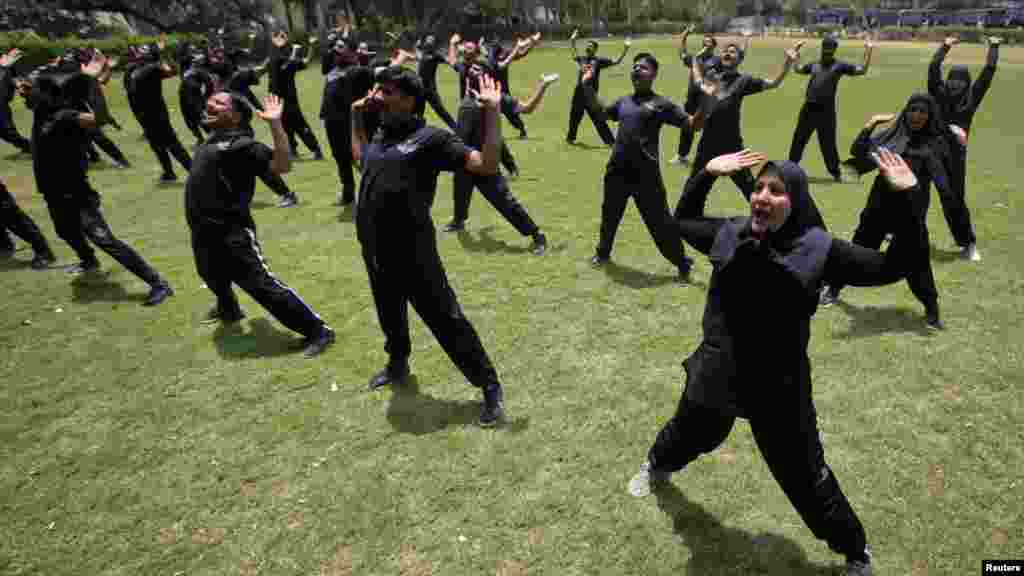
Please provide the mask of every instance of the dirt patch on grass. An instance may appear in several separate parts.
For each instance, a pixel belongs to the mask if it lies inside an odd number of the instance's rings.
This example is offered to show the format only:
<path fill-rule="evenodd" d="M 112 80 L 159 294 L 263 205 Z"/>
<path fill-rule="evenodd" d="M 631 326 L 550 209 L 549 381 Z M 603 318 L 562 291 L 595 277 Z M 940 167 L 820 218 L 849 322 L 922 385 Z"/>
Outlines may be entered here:
<path fill-rule="evenodd" d="M 432 573 L 432 566 L 429 560 L 420 557 L 413 546 L 409 545 L 403 545 L 400 549 L 399 558 L 400 576 L 430 576 Z"/>
<path fill-rule="evenodd" d="M 33 178 L 27 176 L 9 175 L 3 175 L 3 183 L 20 204 L 25 201 L 28 201 L 36 192 L 36 186 Z"/>
<path fill-rule="evenodd" d="M 290 491 L 290 485 L 287 481 L 283 480 L 279 480 L 274 482 L 271 486 L 271 493 L 276 497 L 285 498 L 289 495 Z"/>
<path fill-rule="evenodd" d="M 249 497 L 254 497 L 257 493 L 257 484 L 255 481 L 246 479 L 242 481 L 240 485 L 240 492 L 242 496 Z"/>
<path fill-rule="evenodd" d="M 302 512 L 293 512 L 288 515 L 286 525 L 289 530 L 295 530 L 304 527 L 304 516 Z"/>
<path fill-rule="evenodd" d="M 543 529 L 539 527 L 535 527 L 530 529 L 527 535 L 529 544 L 532 546 L 536 546 L 541 545 L 544 541 L 544 533 Z"/>
<path fill-rule="evenodd" d="M 178 533 L 176 529 L 172 527 L 159 529 L 158 538 L 158 542 L 163 545 L 174 545 L 178 540 Z"/>
<path fill-rule="evenodd" d="M 239 572 L 239 576 L 256 576 L 258 573 L 258 563 L 253 560 L 244 560 L 240 563 Z"/>
<path fill-rule="evenodd" d="M 1001 528 L 994 528 L 992 534 L 992 543 L 997 546 L 1004 546 L 1008 544 L 1009 540 L 1009 533 L 1007 529 Z"/>
<path fill-rule="evenodd" d="M 928 576 L 928 562 L 925 560 L 914 560 L 912 567 L 911 576 Z"/>
<path fill-rule="evenodd" d="M 191 543 L 203 545 L 216 545 L 222 543 L 226 535 L 226 530 L 223 528 L 199 528 L 194 530 L 191 536 Z"/>
<path fill-rule="evenodd" d="M 726 465 L 730 465 L 736 463 L 737 457 L 735 450 L 731 448 L 721 448 L 718 453 L 718 458 L 719 462 Z"/>
<path fill-rule="evenodd" d="M 945 486 L 945 474 L 944 467 L 939 464 L 930 466 L 928 474 L 928 488 L 929 494 L 933 497 L 938 498 L 944 496 Z"/>
<path fill-rule="evenodd" d="M 324 562 L 321 567 L 320 576 L 350 576 L 353 574 L 352 569 L 352 560 L 353 556 L 352 547 L 347 545 L 339 545 L 336 550 L 334 556 L 329 560 Z"/>
<path fill-rule="evenodd" d="M 946 387 L 944 391 L 944 396 L 947 401 L 955 402 L 961 400 L 961 389 L 959 385 L 955 384 Z"/>
<path fill-rule="evenodd" d="M 496 576 L 525 576 L 527 573 L 527 567 L 525 563 L 512 560 L 502 560 L 497 563 Z"/>

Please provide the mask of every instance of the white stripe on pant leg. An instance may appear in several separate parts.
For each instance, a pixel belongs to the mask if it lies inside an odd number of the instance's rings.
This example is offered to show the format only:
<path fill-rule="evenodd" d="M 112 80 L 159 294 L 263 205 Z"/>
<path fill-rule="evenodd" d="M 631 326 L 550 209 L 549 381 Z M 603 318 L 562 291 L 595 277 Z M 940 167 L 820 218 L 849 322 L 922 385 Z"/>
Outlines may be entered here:
<path fill-rule="evenodd" d="M 263 270 L 270 279 L 279 287 L 291 293 L 314 317 L 323 322 L 319 315 L 309 306 L 304 301 L 295 291 L 276 278 L 270 271 L 264 259 L 258 243 L 252 229 L 244 228 L 249 238 L 255 253 Z"/>

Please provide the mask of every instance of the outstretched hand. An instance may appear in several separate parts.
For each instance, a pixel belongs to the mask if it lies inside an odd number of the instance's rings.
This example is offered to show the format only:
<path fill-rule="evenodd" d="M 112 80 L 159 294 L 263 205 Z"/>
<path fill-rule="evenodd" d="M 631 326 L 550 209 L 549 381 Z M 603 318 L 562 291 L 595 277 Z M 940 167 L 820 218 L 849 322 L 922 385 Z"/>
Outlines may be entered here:
<path fill-rule="evenodd" d="M 12 48 L 10 51 L 0 56 L 0 67 L 9 67 L 15 64 L 23 56 L 23 52 L 16 48 Z"/>
<path fill-rule="evenodd" d="M 451 36 L 450 40 L 450 44 L 456 45 L 460 43 L 462 39 L 462 37 L 457 33 L 456 33 Z"/>
<path fill-rule="evenodd" d="M 165 50 L 167 45 L 168 37 L 166 33 L 161 33 L 157 42 L 157 46 L 161 52 Z"/>
<path fill-rule="evenodd" d="M 88 64 L 83 64 L 80 66 L 81 72 L 89 76 L 96 77 L 100 75 L 105 68 L 108 59 L 103 55 L 95 51 L 92 58 Z"/>
<path fill-rule="evenodd" d="M 767 158 L 763 153 L 755 152 L 749 149 L 745 149 L 739 152 L 718 156 L 709 161 L 704 169 L 710 174 L 716 176 L 720 176 L 732 174 L 740 170 L 752 167 L 765 162 Z"/>
<path fill-rule="evenodd" d="M 872 152 L 872 157 L 878 166 L 880 173 L 886 180 L 894 190 L 901 191 L 912 189 L 917 185 L 918 181 L 915 175 L 902 157 L 885 148 L 879 148 L 877 152 Z"/>
<path fill-rule="evenodd" d="M 472 94 L 477 101 L 484 105 L 484 107 L 493 110 L 498 109 L 502 97 L 501 84 L 489 75 L 480 76 L 480 92 L 472 91 Z"/>
<path fill-rule="evenodd" d="M 945 46 L 950 47 L 960 42 L 959 38 L 952 36 L 950 36 L 945 38 L 944 42 Z"/>
<path fill-rule="evenodd" d="M 263 98 L 263 110 L 256 110 L 255 113 L 258 117 L 270 123 L 281 120 L 283 109 L 283 104 L 280 98 L 273 94 L 269 94 Z"/>
<path fill-rule="evenodd" d="M 896 117 L 896 114 L 880 114 L 872 116 L 869 122 L 869 126 L 873 129 L 879 125 L 888 123 L 893 121 Z"/>
<path fill-rule="evenodd" d="M 805 42 L 801 40 L 795 43 L 792 48 L 786 50 L 785 54 L 788 61 L 794 61 L 798 59 L 800 51 Z"/>
<path fill-rule="evenodd" d="M 579 30 L 577 27 L 572 33 L 570 37 L 570 40 L 576 40 L 579 36 Z"/>
<path fill-rule="evenodd" d="M 965 130 L 959 126 L 952 124 L 948 125 L 949 129 L 955 136 L 960 145 L 965 147 L 967 146 L 968 136 Z"/>

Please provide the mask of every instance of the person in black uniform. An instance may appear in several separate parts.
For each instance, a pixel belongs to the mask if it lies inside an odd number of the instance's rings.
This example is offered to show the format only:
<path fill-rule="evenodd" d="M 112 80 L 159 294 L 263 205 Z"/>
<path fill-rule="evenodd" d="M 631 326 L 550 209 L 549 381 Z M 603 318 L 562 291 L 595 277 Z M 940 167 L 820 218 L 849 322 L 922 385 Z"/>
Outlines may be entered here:
<path fill-rule="evenodd" d="M 587 108 L 587 100 L 584 94 L 584 82 L 588 83 L 595 93 L 599 93 L 600 75 L 602 70 L 621 63 L 629 49 L 632 41 L 628 38 L 624 41 L 623 50 L 618 59 L 614 60 L 596 56 L 598 49 L 598 43 L 593 40 L 588 41 L 584 56 L 580 56 L 577 51 L 576 43 L 579 33 L 577 28 L 570 37 L 570 42 L 573 53 L 573 58 L 578 68 L 578 81 L 572 99 L 569 122 L 569 127 L 566 142 L 573 145 L 576 140 L 579 126 L 585 111 L 590 118 L 602 140 L 608 146 L 613 146 L 615 138 L 599 110 Z M 587 66 L 592 72 L 589 80 L 584 80 L 584 70 Z"/>
<path fill-rule="evenodd" d="M 515 46 L 510 50 L 497 43 L 487 48 L 487 66 L 493 71 L 494 77 L 501 86 L 504 95 L 511 95 L 510 84 L 509 67 L 511 63 L 526 56 L 540 38 L 540 32 L 529 38 L 518 40 Z M 502 113 L 512 126 L 518 130 L 520 139 L 527 139 L 528 135 L 521 116 L 514 105 L 504 105 L 506 102 L 510 104 L 516 100 L 509 98 L 503 98 Z"/>
<path fill-rule="evenodd" d="M 31 154 L 31 142 L 19 134 L 13 120 L 13 114 L 10 104 L 16 92 L 14 66 L 19 59 L 23 56 L 23 52 L 14 47 L 5 54 L 0 55 L 0 138 L 8 142 L 25 153 Z"/>
<path fill-rule="evenodd" d="M 944 121 L 962 131 L 963 144 L 956 138 L 949 138 L 952 153 L 950 195 L 939 195 L 946 221 L 955 240 L 962 250 L 962 257 L 972 261 L 980 261 L 980 256 L 976 244 L 976 238 L 966 201 L 966 140 L 975 114 L 990 86 L 995 73 L 999 56 L 999 46 L 1002 41 L 999 37 L 987 37 L 988 49 L 986 63 L 977 80 L 972 83 L 969 70 L 964 66 L 954 66 L 950 68 L 946 81 L 942 82 L 941 67 L 947 53 L 959 41 L 954 36 L 946 39 L 936 52 L 929 66 L 928 75 L 928 92 L 938 101 Z"/>
<path fill-rule="evenodd" d="M 203 126 L 201 120 L 206 101 L 210 95 L 217 91 L 218 80 L 209 68 L 209 58 L 205 52 L 189 50 L 179 54 L 178 63 L 180 76 L 179 93 L 180 110 L 186 125 L 199 145 L 204 139 Z"/>
<path fill-rule="evenodd" d="M 31 262 L 31 268 L 38 270 L 46 269 L 56 261 L 55 257 L 45 237 L 32 219 L 18 206 L 14 197 L 6 187 L 0 180 L 0 257 L 11 257 L 15 250 L 15 245 L 8 232 L 12 233 L 31 245 L 34 252 L 34 256 Z"/>
<path fill-rule="evenodd" d="M 335 57 L 335 66 L 326 74 L 320 116 L 324 124 L 332 154 L 337 165 L 338 174 L 342 187 L 337 196 L 337 204 L 344 207 L 355 201 L 355 181 L 353 172 L 351 108 L 353 102 L 364 97 L 373 86 L 373 73 L 369 68 L 358 64 L 357 46 L 353 38 L 341 37 L 336 40 L 333 50 Z"/>
<path fill-rule="evenodd" d="M 717 40 L 711 32 L 705 32 L 702 41 L 702 48 L 696 56 L 700 61 L 701 69 L 705 76 L 712 76 L 717 74 L 721 65 L 720 59 L 717 53 Z M 684 111 L 690 115 L 696 114 L 699 104 L 703 101 L 704 93 L 701 85 L 697 83 L 692 71 L 688 75 L 688 87 Z M 671 159 L 669 163 L 676 164 L 685 163 L 691 149 L 696 132 L 689 127 L 684 125 L 680 130 L 680 136 L 676 156 Z M 692 70 L 694 56 L 690 55 L 687 51 L 687 39 L 693 28 L 691 26 L 684 30 L 680 40 L 680 59 L 687 70 Z"/>
<path fill-rule="evenodd" d="M 483 426 L 495 425 L 503 415 L 503 391 L 496 372 L 472 324 L 466 318 L 447 279 L 437 248 L 436 235 L 430 211 L 436 192 L 438 172 L 465 169 L 477 174 L 490 175 L 497 173 L 500 133 L 498 118 L 501 93 L 490 78 L 482 79 L 479 97 L 485 108 L 483 145 L 479 151 L 470 149 L 453 133 L 426 125 L 424 120 L 425 96 L 421 81 L 414 72 L 391 66 L 376 74 L 377 83 L 369 95 L 353 104 L 353 155 L 360 164 L 362 174 L 356 213 L 357 231 L 389 359 L 385 369 L 371 378 L 370 389 L 404 381 L 409 375 L 408 361 L 411 351 L 407 311 L 410 303 L 470 384 L 483 390 L 484 405 L 478 422 Z M 362 120 L 362 110 L 379 109 L 383 122 L 372 140 L 368 139 Z"/>
<path fill-rule="evenodd" d="M 905 234 L 909 252 L 906 279 L 911 291 L 925 307 L 927 325 L 933 329 L 942 329 L 944 325 L 940 318 L 937 290 L 930 261 L 930 244 L 926 222 L 930 199 L 930 186 L 934 183 L 941 195 L 949 193 L 950 181 L 947 168 L 950 162 L 948 131 L 935 100 L 927 94 L 914 94 L 898 117 L 888 114 L 873 116 L 851 146 L 852 159 L 846 163 L 862 174 L 875 169 L 870 156 L 882 147 L 901 155 L 911 167 L 919 184 L 909 195 L 892 195 L 889 191 L 891 184 L 883 172 L 875 179 L 852 240 L 855 244 L 876 250 L 881 245 L 887 233 L 903 233 L 902 226 L 908 226 L 912 229 Z M 821 292 L 822 305 L 830 305 L 838 299 L 843 285 L 837 282 Z M 892 122 L 892 126 L 873 137 L 872 132 L 879 125 Z"/>
<path fill-rule="evenodd" d="M 309 55 L 304 58 L 300 57 L 301 46 L 297 45 L 292 46 L 290 53 L 287 55 L 289 37 L 287 32 L 282 31 L 272 37 L 272 43 L 276 49 L 270 61 L 269 91 L 283 100 L 284 106 L 282 121 L 289 143 L 292 157 L 298 157 L 297 135 L 314 155 L 314 160 L 321 160 L 323 156 L 317 138 L 303 115 L 299 101 L 295 81 L 297 72 L 306 68 L 309 60 Z M 314 43 L 318 40 L 313 36 L 310 43 Z"/>
<path fill-rule="evenodd" d="M 716 93 L 710 101 L 695 160 L 692 165 L 691 178 L 698 174 L 711 158 L 744 149 L 741 133 L 741 106 L 745 96 L 776 88 L 781 85 L 793 62 L 797 60 L 803 41 L 798 41 L 785 54 L 785 60 L 782 69 L 774 79 L 766 80 L 738 72 L 746 51 L 736 43 L 729 43 L 722 52 L 720 72 L 716 75 L 705 77 L 698 57 L 691 68 L 699 85 L 709 82 L 717 86 Z M 695 195 L 685 193 L 692 187 L 685 186 L 674 212 L 675 219 L 702 215 L 707 197 L 704 190 Z M 750 198 L 755 182 L 750 170 L 740 170 L 729 175 L 745 198 Z"/>
<path fill-rule="evenodd" d="M 100 72 L 99 67 L 86 67 L 86 72 L 42 73 L 22 88 L 34 112 L 32 135 L 34 173 L 38 190 L 45 199 L 58 236 L 72 248 L 81 260 L 71 271 L 91 276 L 98 273 L 100 266 L 90 242 L 96 245 L 149 285 L 151 289 L 143 304 L 149 306 L 157 305 L 174 293 L 170 285 L 132 248 L 114 236 L 100 209 L 100 196 L 90 185 L 87 175 L 87 159 L 83 151 L 89 140 L 89 131 L 100 126 L 105 120 L 95 101 L 90 106 L 85 100 L 96 93 L 94 76 Z M 92 108 L 98 112 L 82 112 L 86 108 Z"/>
<path fill-rule="evenodd" d="M 162 91 L 162 80 L 176 76 L 175 67 L 160 61 L 163 42 L 156 45 L 144 45 L 130 49 L 128 66 L 125 72 L 125 86 L 130 106 L 141 126 L 146 139 L 160 162 L 163 172 L 160 178 L 160 183 L 170 183 L 178 180 L 171 163 L 171 155 L 187 170 L 191 167 L 191 158 L 181 143 L 172 125 Z"/>
<path fill-rule="evenodd" d="M 502 174 L 485 175 L 459 168 L 454 171 L 453 185 L 454 193 L 454 213 L 452 221 L 442 229 L 446 232 L 464 231 L 468 216 L 473 189 L 478 188 L 491 205 L 522 235 L 531 237 L 533 241 L 531 249 L 536 255 L 544 255 L 547 245 L 546 238 L 522 205 L 513 197 L 506 180 Z M 482 77 L 492 77 L 489 69 L 476 63 L 470 66 L 467 78 L 467 95 L 460 104 L 456 133 L 465 145 L 480 150 L 486 137 L 485 111 L 478 99 Z M 509 104 L 500 104 L 501 108 L 507 106 L 519 111 L 527 108 L 522 103 L 503 93 L 502 100 L 511 100 Z M 532 111 L 539 102 L 547 85 L 542 79 L 538 94 L 534 98 L 528 111 Z"/>
<path fill-rule="evenodd" d="M 610 258 L 616 233 L 628 201 L 632 196 L 648 230 L 662 255 L 677 267 L 680 281 L 687 283 L 692 262 L 684 254 L 683 244 L 668 208 L 666 192 L 659 169 L 659 145 L 661 125 L 667 124 L 684 129 L 698 129 L 703 121 L 703 112 L 699 106 L 696 115 L 691 117 L 679 106 L 654 92 L 653 87 L 659 65 L 652 54 L 644 52 L 635 56 L 631 73 L 634 94 L 619 98 L 609 107 L 601 103 L 589 81 L 594 71 L 593 67 L 584 70 L 583 85 L 588 108 L 595 110 L 619 124 L 611 156 L 608 162 L 604 179 L 604 194 L 599 242 L 591 262 L 594 267 L 603 266 Z"/>
<path fill-rule="evenodd" d="M 903 274 L 907 244 L 913 244 L 911 226 L 902 226 L 885 254 L 836 239 L 815 225 L 817 214 L 804 171 L 792 162 L 770 162 L 760 171 L 747 218 L 685 218 L 679 222 L 684 239 L 714 262 L 703 319 L 703 339 L 697 350 L 683 362 L 687 380 L 675 414 L 661 429 L 628 489 L 635 496 L 644 496 L 670 482 L 670 476 L 723 443 L 737 418 L 747 418 L 756 443 L 771 473 L 813 534 L 826 542 L 831 550 L 846 556 L 846 576 L 870 576 L 873 567 L 864 529 L 825 460 L 812 394 L 810 361 L 807 354 L 811 318 L 816 310 L 818 289 L 824 281 L 876 286 L 897 282 Z M 746 150 L 712 159 L 686 183 L 689 189 L 710 188 L 715 178 L 764 163 L 765 156 Z M 898 155 L 882 150 L 877 161 L 892 197 L 913 194 L 917 184 L 913 173 Z"/>
<path fill-rule="evenodd" d="M 822 42 L 820 61 L 796 66 L 795 73 L 811 76 L 807 85 L 805 101 L 800 111 L 789 154 L 789 160 L 796 163 L 801 161 L 804 150 L 813 132 L 817 131 L 819 145 L 828 171 L 836 182 L 842 182 L 839 156 L 836 145 L 836 92 L 838 83 L 842 76 L 862 76 L 866 74 L 870 65 L 873 45 L 870 40 L 865 42 L 865 52 L 863 65 L 858 66 L 834 59 L 839 44 L 834 36 L 829 35 Z"/>
<path fill-rule="evenodd" d="M 218 302 L 205 319 L 210 322 L 234 323 L 245 317 L 231 288 L 235 283 L 287 327 L 304 336 L 304 356 L 317 356 L 335 341 L 335 333 L 294 291 L 276 278 L 268 269 L 256 234 L 250 207 L 257 176 L 269 170 L 280 175 L 290 169 L 289 148 L 281 121 L 283 104 L 275 95 L 267 96 L 257 114 L 269 123 L 274 142 L 274 149 L 254 140 L 250 122 L 255 107 L 238 93 L 217 92 L 207 102 L 204 122 L 211 132 L 207 140 L 196 149 L 196 159 L 185 185 L 186 217 L 191 230 L 192 244 L 198 274 L 215 295 Z"/>
<path fill-rule="evenodd" d="M 452 130 L 456 129 L 455 120 L 445 107 L 437 89 L 436 76 L 438 66 L 448 61 L 441 53 L 436 38 L 433 34 L 428 34 L 417 42 L 414 53 L 407 54 L 407 58 L 417 63 L 417 70 L 424 87 L 426 101 L 442 121 Z"/>

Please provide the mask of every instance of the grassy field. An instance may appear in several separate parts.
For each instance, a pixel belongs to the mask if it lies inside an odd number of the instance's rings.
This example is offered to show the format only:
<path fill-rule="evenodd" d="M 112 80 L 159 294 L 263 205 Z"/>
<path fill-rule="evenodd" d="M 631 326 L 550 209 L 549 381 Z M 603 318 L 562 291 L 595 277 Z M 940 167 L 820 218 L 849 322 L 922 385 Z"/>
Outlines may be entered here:
<path fill-rule="evenodd" d="M 169 278 L 178 293 L 156 310 L 139 306 L 147 287 L 103 254 L 106 282 L 78 286 L 61 270 L 28 270 L 28 248 L 1 264 L 0 345 L 0 575 L 404 575 L 827 574 L 841 561 L 803 525 L 762 463 L 747 426 L 740 422 L 722 448 L 675 476 L 672 490 L 640 500 L 627 495 L 626 485 L 681 394 L 681 362 L 697 345 L 710 265 L 699 257 L 693 287 L 677 286 L 633 207 L 626 212 L 610 267 L 598 272 L 587 265 L 597 239 L 605 150 L 586 119 L 576 148 L 563 143 L 575 71 L 565 48 L 539 49 L 513 68 L 514 90 L 525 95 L 542 72 L 561 72 L 541 110 L 527 119 L 531 139 L 509 141 L 524 174 L 512 188 L 547 233 L 552 249 L 540 259 L 479 195 L 472 206 L 468 234 L 440 236 L 442 257 L 464 310 L 478 330 L 506 385 L 507 425 L 494 431 L 475 426 L 480 401 L 420 322 L 413 321 L 413 381 L 406 389 L 367 392 L 366 381 L 386 359 L 350 213 L 331 206 L 338 186 L 332 162 L 299 161 L 286 179 L 303 201 L 296 209 L 277 209 L 274 194 L 259 186 L 255 214 L 270 266 L 336 329 L 339 341 L 326 355 L 308 362 L 288 347 L 296 338 L 239 291 L 249 316 L 241 333 L 226 333 L 197 323 L 213 302 L 194 270 L 180 187 L 157 188 L 158 167 L 127 107 L 119 78 L 107 90 L 124 132 L 110 132 L 136 166 L 125 172 L 98 165 L 91 175 L 113 229 Z M 1024 416 L 1020 388 L 1024 366 L 1024 233 L 1019 225 L 1022 128 L 1018 100 L 1024 88 L 1024 49 L 1004 48 L 1000 70 L 974 124 L 969 162 L 969 199 L 984 261 L 961 261 L 934 197 L 929 223 L 946 332 L 927 333 L 921 308 L 905 285 L 844 291 L 844 303 L 816 314 L 811 347 L 816 401 L 828 460 L 866 527 L 879 574 L 978 574 L 982 559 L 1024 557 Z M 933 46 L 881 45 L 868 77 L 842 80 L 839 145 L 843 153 L 870 114 L 898 111 L 912 92 L 922 91 Z M 743 109 L 747 144 L 778 159 L 786 155 L 806 81 L 793 75 L 776 91 L 749 98 Z M 74 262 L 71 250 L 56 237 L 42 199 L 35 191 L 30 160 L 2 143 L 2 177 L 50 239 L 62 263 Z M 871 181 L 858 183 L 812 185 L 832 232 L 850 237 Z M 679 99 L 686 84 L 670 42 L 645 39 L 633 48 L 653 50 L 663 61 L 659 92 Z M 782 63 L 783 43 L 756 41 L 743 68 L 770 77 Z M 673 206 L 688 169 L 668 164 L 678 132 L 662 134 L 663 172 Z M 713 191 L 709 213 L 737 214 L 745 207 L 730 181 Z M 319 71 L 299 75 L 305 111 L 315 121 L 322 83 Z M 608 70 L 601 91 L 608 100 L 628 91 L 627 67 Z M 452 212 L 449 176 L 440 181 L 434 220 L 443 224 Z M 957 46 L 948 60 L 981 66 L 983 47 Z M 192 142 L 177 112 L 177 82 L 163 88 L 182 140 Z M 827 177 L 814 139 L 803 163 L 813 177 Z M 442 95 L 454 109 L 455 75 L 441 70 Z M 862 47 L 847 41 L 839 56 L 859 62 Z M 31 118 L 16 102 L 17 126 L 27 134 Z M 602 52 L 618 53 L 618 41 L 605 41 Z"/>

